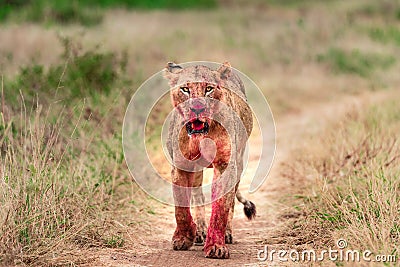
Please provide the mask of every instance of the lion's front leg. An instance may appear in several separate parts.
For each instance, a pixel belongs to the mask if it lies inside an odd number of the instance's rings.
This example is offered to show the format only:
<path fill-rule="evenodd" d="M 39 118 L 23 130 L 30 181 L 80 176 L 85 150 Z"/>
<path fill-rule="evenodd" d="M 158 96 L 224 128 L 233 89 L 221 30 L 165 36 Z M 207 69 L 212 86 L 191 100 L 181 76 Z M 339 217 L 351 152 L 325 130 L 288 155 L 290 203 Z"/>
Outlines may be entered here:
<path fill-rule="evenodd" d="M 174 168 L 172 171 L 173 185 L 173 189 L 175 204 L 175 215 L 177 226 L 172 239 L 173 250 L 188 250 L 193 244 L 194 239 L 196 235 L 196 225 L 194 222 L 190 212 L 190 204 L 191 192 L 193 181 L 193 173 L 188 172 L 184 171 Z"/>
<path fill-rule="evenodd" d="M 216 258 L 225 259 L 229 258 L 229 251 L 225 243 L 225 235 L 229 213 L 232 205 L 232 201 L 234 201 L 234 193 L 235 189 L 233 188 L 225 195 L 217 199 L 216 198 L 221 195 L 224 189 L 223 186 L 228 186 L 226 185 L 217 183 L 213 183 L 212 188 L 212 199 L 213 197 L 212 212 L 210 222 L 207 234 L 206 243 L 204 249 L 206 257 L 211 258 Z M 219 166 L 214 166 L 214 181 L 220 177 L 224 169 Z"/>
<path fill-rule="evenodd" d="M 194 241 L 195 245 L 203 245 L 206 238 L 207 229 L 207 225 L 205 219 L 205 207 L 204 205 L 205 199 L 202 188 L 203 174 L 203 170 L 194 174 L 194 180 L 192 192 L 192 206 L 194 206 L 193 210 L 195 222 L 197 226 L 196 236 Z"/>

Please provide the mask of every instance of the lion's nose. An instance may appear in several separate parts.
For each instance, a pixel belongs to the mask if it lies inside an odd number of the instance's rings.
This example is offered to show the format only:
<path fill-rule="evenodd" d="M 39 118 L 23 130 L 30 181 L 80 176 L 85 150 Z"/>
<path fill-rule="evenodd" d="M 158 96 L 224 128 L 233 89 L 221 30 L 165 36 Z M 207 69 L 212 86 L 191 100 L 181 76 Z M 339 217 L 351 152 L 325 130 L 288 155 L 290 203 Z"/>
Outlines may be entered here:
<path fill-rule="evenodd" d="M 191 107 L 190 110 L 196 114 L 197 115 L 198 115 L 204 112 L 205 111 L 205 107 L 197 108 L 199 107 Z"/>
<path fill-rule="evenodd" d="M 206 107 L 206 106 L 205 102 L 201 99 L 200 99 L 194 98 L 196 99 L 192 99 L 190 107 L 190 110 L 198 116 L 199 115 L 205 111 Z"/>

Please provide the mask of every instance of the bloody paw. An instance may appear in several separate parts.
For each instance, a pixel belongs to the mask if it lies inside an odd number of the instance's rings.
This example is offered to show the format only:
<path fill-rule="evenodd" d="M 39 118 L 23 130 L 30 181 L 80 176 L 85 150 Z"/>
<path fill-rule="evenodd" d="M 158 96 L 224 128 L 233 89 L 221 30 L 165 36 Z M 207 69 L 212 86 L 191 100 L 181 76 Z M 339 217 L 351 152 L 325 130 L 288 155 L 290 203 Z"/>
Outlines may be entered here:
<path fill-rule="evenodd" d="M 186 237 L 183 237 L 179 238 L 173 239 L 172 243 L 174 251 L 175 250 L 187 250 L 193 245 L 193 241 Z"/>
<path fill-rule="evenodd" d="M 174 250 L 188 250 L 193 244 L 196 234 L 196 225 L 192 222 L 189 227 L 188 227 L 184 229 L 180 229 L 178 228 L 176 229 L 172 239 L 172 245 Z"/>
<path fill-rule="evenodd" d="M 205 253 L 205 257 L 207 258 L 224 259 L 228 259 L 230 256 L 228 248 L 224 245 L 214 245 L 210 246 L 206 247 L 208 248 L 204 248 Z"/>

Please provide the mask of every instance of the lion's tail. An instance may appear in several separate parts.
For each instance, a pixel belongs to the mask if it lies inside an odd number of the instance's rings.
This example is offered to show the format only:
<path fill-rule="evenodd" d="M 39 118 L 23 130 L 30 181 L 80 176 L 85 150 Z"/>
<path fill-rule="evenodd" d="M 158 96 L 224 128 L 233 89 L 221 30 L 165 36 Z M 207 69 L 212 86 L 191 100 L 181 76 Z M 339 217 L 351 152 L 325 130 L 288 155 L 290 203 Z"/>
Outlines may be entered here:
<path fill-rule="evenodd" d="M 236 196 L 239 202 L 241 202 L 244 206 L 244 212 L 247 218 L 250 220 L 254 219 L 256 215 L 256 207 L 254 203 L 250 201 L 245 199 L 241 194 L 239 190 L 237 190 Z"/>

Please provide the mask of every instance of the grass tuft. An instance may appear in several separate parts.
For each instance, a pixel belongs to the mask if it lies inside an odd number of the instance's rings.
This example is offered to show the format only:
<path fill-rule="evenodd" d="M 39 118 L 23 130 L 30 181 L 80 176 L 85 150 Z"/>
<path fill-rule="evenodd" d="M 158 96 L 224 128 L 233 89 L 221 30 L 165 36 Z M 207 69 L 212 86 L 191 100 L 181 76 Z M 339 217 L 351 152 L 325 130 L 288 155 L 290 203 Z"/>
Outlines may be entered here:
<path fill-rule="evenodd" d="M 369 29 L 369 35 L 372 40 L 386 44 L 388 43 L 392 43 L 396 45 L 396 46 L 400 46 L 400 31 L 398 27 L 390 26 L 392 27 L 382 28 L 377 28 L 377 27 Z"/>

